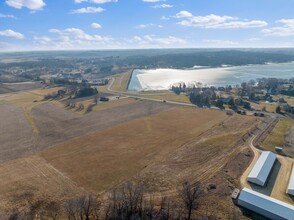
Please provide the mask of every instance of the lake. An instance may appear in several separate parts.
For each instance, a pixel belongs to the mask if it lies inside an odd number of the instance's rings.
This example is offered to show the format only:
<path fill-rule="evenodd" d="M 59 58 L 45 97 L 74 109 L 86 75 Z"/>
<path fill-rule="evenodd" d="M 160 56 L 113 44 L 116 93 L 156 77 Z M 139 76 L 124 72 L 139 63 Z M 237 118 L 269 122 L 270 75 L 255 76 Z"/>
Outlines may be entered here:
<path fill-rule="evenodd" d="M 129 85 L 128 90 L 132 91 L 151 90 L 167 90 L 173 85 L 182 82 L 187 84 L 192 84 L 199 81 L 205 85 L 214 86 L 223 86 L 230 85 L 234 86 L 243 82 L 247 82 L 250 80 L 254 80 L 265 77 L 284 78 L 290 78 L 294 77 L 294 62 L 290 63 L 271 64 L 259 65 L 252 65 L 231 67 L 211 68 L 205 68 L 185 69 L 181 70 L 177 69 L 140 69 L 134 70 Z"/>

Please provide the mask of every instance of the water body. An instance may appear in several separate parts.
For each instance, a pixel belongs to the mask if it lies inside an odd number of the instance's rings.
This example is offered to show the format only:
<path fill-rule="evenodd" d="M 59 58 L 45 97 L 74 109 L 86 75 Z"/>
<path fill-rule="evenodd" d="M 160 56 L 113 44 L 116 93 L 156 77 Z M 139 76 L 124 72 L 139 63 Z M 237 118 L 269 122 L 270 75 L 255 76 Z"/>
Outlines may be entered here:
<path fill-rule="evenodd" d="M 294 77 L 294 62 L 290 63 L 271 64 L 259 65 L 254 65 L 230 67 L 214 68 L 199 68 L 183 70 L 173 69 L 165 69 L 143 70 L 134 70 L 128 89 L 132 91 L 151 90 L 165 90 L 169 89 L 173 85 L 182 82 L 188 84 L 192 84 L 196 82 L 200 82 L 206 85 L 213 86 L 223 86 L 230 85 L 234 86 L 243 82 L 247 82 L 250 80 L 255 80 L 259 78 L 266 78 L 270 77 L 279 78 L 290 78 Z"/>

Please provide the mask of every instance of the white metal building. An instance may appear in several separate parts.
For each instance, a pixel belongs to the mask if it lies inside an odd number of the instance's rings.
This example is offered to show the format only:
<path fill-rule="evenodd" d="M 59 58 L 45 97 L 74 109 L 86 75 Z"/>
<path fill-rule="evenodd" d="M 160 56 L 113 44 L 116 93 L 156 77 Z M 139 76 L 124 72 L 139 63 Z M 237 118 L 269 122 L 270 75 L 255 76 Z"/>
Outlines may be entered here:
<path fill-rule="evenodd" d="M 240 194 L 238 200 L 238 205 L 239 205 L 252 211 L 271 219 L 278 220 L 293 220 L 294 218 L 294 206 L 273 198 L 257 192 L 247 188 L 243 188 L 243 189 Z"/>
<path fill-rule="evenodd" d="M 264 151 L 260 156 L 257 161 L 247 178 L 247 181 L 262 186 L 264 186 L 266 182 L 272 168 L 275 162 L 276 158 L 276 154 L 273 153 L 269 151 Z"/>
<path fill-rule="evenodd" d="M 292 167 L 292 174 L 291 174 L 289 183 L 287 193 L 293 196 L 294 196 L 294 167 Z"/>

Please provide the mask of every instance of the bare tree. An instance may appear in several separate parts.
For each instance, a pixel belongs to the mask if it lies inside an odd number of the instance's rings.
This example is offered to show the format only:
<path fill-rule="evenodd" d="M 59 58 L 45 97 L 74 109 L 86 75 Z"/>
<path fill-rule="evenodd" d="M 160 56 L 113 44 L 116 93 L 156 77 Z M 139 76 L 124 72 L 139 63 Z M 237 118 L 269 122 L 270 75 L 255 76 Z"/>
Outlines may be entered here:
<path fill-rule="evenodd" d="M 99 217 L 99 213 L 101 205 L 100 201 L 95 197 L 93 195 L 89 194 L 90 195 L 85 195 L 78 198 L 72 199 L 67 201 L 64 206 L 65 213 L 68 219 L 71 220 L 97 220 Z"/>
<path fill-rule="evenodd" d="M 188 213 L 188 217 L 186 218 L 189 220 L 191 219 L 192 211 L 197 209 L 199 205 L 199 199 L 202 193 L 203 192 L 202 187 L 200 182 L 196 182 L 195 184 L 192 184 L 188 182 L 184 182 L 186 183 L 183 183 L 182 188 L 180 192 L 180 196 Z"/>
<path fill-rule="evenodd" d="M 130 182 L 129 182 L 119 187 L 114 189 L 110 195 L 109 199 L 109 203 L 106 214 L 106 219 L 137 219 L 142 217 L 143 213 L 143 207 L 144 189 L 143 185 L 138 183 L 139 184 L 134 184 Z"/>

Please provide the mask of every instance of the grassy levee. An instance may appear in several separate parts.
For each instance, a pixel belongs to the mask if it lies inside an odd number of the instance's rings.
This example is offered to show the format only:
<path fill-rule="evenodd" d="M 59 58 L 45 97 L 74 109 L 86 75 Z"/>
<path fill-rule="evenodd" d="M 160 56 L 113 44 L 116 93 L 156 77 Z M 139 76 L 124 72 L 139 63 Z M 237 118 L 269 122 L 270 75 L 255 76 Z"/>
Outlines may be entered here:
<path fill-rule="evenodd" d="M 129 82 L 132 75 L 132 70 L 128 71 L 128 72 L 118 75 L 115 76 L 115 80 L 112 85 L 110 89 L 114 91 L 120 92 L 124 92 L 127 91 Z"/>

